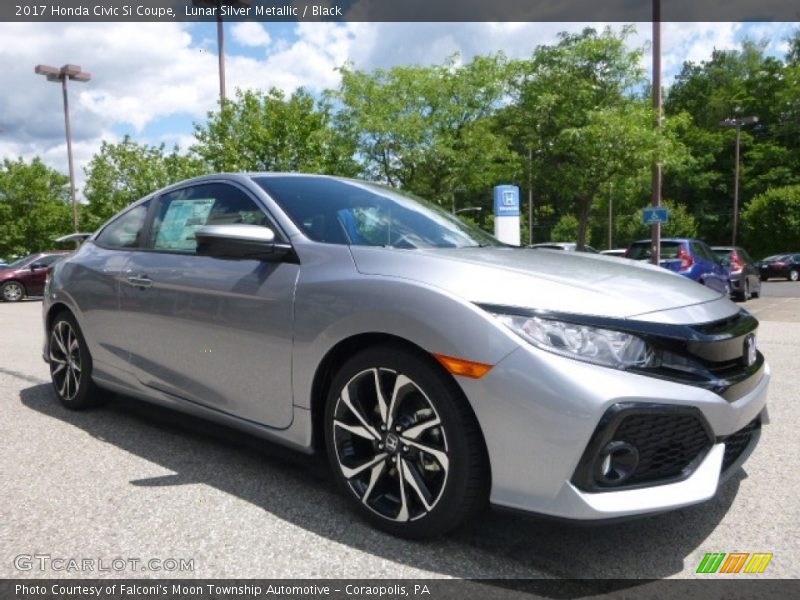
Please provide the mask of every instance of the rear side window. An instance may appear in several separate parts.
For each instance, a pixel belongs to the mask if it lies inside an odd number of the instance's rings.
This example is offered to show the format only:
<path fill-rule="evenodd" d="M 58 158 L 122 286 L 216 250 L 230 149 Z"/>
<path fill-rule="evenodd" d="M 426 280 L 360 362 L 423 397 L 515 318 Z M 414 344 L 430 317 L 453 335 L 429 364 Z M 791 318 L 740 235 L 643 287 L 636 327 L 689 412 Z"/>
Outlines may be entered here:
<path fill-rule="evenodd" d="M 635 260 L 641 260 L 650 259 L 652 255 L 650 242 L 641 242 L 632 245 L 628 254 L 628 258 Z M 681 246 L 680 242 L 661 241 L 661 259 L 671 259 L 678 258 Z"/>
<path fill-rule="evenodd" d="M 104 228 L 95 240 L 98 245 L 111 248 L 139 248 L 150 202 L 148 201 L 132 208 L 119 216 Z"/>
<path fill-rule="evenodd" d="M 195 234 L 198 229 L 206 225 L 239 224 L 248 224 L 264 226 L 270 226 L 267 216 L 248 195 L 234 186 L 223 184 L 206 184 L 181 189 L 165 195 L 160 199 L 157 213 L 152 226 L 153 249 L 174 252 L 195 253 L 197 244 Z"/>

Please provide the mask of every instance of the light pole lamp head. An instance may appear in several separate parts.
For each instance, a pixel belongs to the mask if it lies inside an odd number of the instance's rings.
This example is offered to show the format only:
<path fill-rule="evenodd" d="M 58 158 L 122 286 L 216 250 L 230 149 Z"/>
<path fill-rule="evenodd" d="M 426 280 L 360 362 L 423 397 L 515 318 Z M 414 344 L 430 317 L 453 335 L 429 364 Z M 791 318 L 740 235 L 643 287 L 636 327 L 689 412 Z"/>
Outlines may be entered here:
<path fill-rule="evenodd" d="M 91 74 L 82 70 L 80 66 L 72 64 L 67 64 L 60 68 L 40 64 L 35 66 L 35 73 L 46 76 L 47 80 L 53 82 L 61 81 L 65 78 L 80 82 L 88 82 L 91 78 Z"/>
<path fill-rule="evenodd" d="M 38 64 L 35 68 L 35 73 L 46 76 L 49 78 L 53 77 L 58 78 L 60 75 L 60 71 L 58 68 L 47 65 Z"/>

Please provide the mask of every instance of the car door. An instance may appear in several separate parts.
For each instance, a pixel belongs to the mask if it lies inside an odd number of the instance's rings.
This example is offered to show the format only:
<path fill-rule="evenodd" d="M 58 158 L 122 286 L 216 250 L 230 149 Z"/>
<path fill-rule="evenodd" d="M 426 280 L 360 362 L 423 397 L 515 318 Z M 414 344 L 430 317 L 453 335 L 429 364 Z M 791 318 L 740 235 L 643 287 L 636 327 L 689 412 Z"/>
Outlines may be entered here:
<path fill-rule="evenodd" d="M 723 267 L 718 259 L 704 242 L 696 241 L 692 243 L 692 252 L 696 260 L 702 264 L 702 268 L 704 275 L 702 280 L 705 285 L 719 292 L 724 294 L 726 290 L 729 273 L 727 269 Z"/>
<path fill-rule="evenodd" d="M 73 305 L 80 308 L 79 322 L 93 359 L 94 373 L 104 381 L 126 386 L 136 381 L 129 373 L 128 351 L 127 346 L 131 338 L 131 331 L 119 317 L 119 296 L 124 268 L 130 256 L 143 242 L 147 216 L 153 201 L 148 199 L 137 203 L 115 217 L 89 242 L 85 243 L 77 252 L 76 260 L 70 260 L 62 266 L 62 278 L 68 282 Z"/>
<path fill-rule="evenodd" d="M 148 248 L 132 253 L 124 274 L 125 285 L 121 286 L 119 313 L 130 329 L 129 354 L 130 366 L 141 384 L 179 398 L 278 429 L 290 426 L 292 419 L 291 366 L 293 319 L 293 297 L 299 265 L 288 262 L 269 262 L 251 259 L 224 259 L 197 255 L 194 231 L 206 224 L 246 223 L 271 227 L 279 238 L 283 235 L 249 193 L 233 184 L 220 182 L 188 186 L 161 196 L 153 216 Z"/>
<path fill-rule="evenodd" d="M 40 296 L 43 292 L 48 268 L 64 257 L 63 255 L 46 255 L 37 258 L 28 266 L 29 272 L 25 280 L 25 284 L 29 295 Z"/>

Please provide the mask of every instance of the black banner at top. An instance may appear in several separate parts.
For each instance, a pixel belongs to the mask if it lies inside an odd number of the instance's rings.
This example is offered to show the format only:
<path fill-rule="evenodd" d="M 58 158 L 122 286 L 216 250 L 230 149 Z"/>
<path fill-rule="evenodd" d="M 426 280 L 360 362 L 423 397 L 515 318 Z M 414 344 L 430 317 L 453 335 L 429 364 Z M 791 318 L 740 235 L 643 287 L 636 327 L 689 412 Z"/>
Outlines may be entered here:
<path fill-rule="evenodd" d="M 214 21 L 220 18 L 230 21 L 252 20 L 257 21 L 444 22 L 647 22 L 652 20 L 654 2 L 660 3 L 661 22 L 718 21 L 722 22 L 765 21 L 800 21 L 800 3 L 796 0 L 203 0 L 3 0 L 0 4 L 0 21 L 36 22 L 125 21 L 139 22 Z"/>

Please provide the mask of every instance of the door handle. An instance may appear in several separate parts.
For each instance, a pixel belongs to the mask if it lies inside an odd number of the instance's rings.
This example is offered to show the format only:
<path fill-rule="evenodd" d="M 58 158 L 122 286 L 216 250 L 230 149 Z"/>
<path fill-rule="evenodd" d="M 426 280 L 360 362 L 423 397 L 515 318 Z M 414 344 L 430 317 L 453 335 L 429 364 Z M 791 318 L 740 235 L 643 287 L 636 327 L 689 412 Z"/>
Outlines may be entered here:
<path fill-rule="evenodd" d="M 144 288 L 148 288 L 152 286 L 152 280 L 145 276 L 130 276 L 126 278 L 129 284 L 135 287 Z"/>

